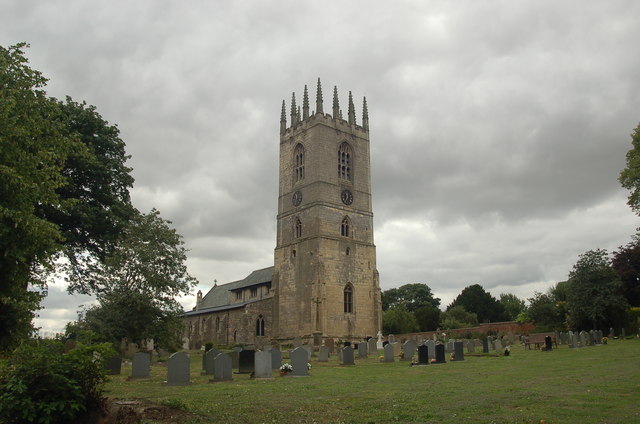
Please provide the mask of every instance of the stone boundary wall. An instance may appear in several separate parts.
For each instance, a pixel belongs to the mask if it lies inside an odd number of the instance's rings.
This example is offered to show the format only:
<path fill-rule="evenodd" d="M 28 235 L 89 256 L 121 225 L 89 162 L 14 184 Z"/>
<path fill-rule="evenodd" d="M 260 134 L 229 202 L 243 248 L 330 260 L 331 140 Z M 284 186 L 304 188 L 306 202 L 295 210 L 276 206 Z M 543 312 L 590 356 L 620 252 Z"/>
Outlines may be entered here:
<path fill-rule="evenodd" d="M 442 333 L 446 333 L 447 337 L 454 337 L 459 334 L 476 333 L 486 334 L 489 332 L 497 333 L 505 335 L 510 332 L 514 334 L 528 334 L 536 328 L 535 324 L 531 323 L 520 324 L 514 321 L 508 322 L 483 323 L 476 327 L 464 328 L 448 330 L 432 331 L 411 333 L 399 334 L 394 335 L 396 339 L 401 341 L 406 340 L 430 339 L 435 334 L 441 335 Z"/>

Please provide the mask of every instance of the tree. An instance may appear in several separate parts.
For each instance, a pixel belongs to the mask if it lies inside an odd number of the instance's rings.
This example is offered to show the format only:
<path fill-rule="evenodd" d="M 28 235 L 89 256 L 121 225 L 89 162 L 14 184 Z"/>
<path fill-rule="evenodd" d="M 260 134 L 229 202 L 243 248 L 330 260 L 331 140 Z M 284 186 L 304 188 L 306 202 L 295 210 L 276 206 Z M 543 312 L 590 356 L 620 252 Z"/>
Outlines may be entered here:
<path fill-rule="evenodd" d="M 383 312 L 383 332 L 386 334 L 399 334 L 417 332 L 419 328 L 414 315 L 406 310 L 403 306 L 395 306 Z"/>
<path fill-rule="evenodd" d="M 554 295 L 551 289 L 546 292 L 548 293 L 535 292 L 533 297 L 528 299 L 529 305 L 526 311 L 526 317 L 530 320 L 535 323 L 539 330 L 561 330 L 565 328 L 564 316 L 559 309 Z"/>
<path fill-rule="evenodd" d="M 466 311 L 477 314 L 477 318 L 479 322 L 497 322 L 506 320 L 507 318 L 503 305 L 496 300 L 493 296 L 484 290 L 482 286 L 478 284 L 474 284 L 465 288 L 461 292 L 447 309 L 448 310 L 456 306 L 463 306 Z"/>
<path fill-rule="evenodd" d="M 413 312 L 422 307 L 429 305 L 438 308 L 440 304 L 440 299 L 434 297 L 430 288 L 427 284 L 421 283 L 414 283 L 410 284 L 406 284 L 400 287 L 387 290 L 382 293 L 382 304 L 383 310 L 398 306 L 403 306 L 408 312 Z"/>
<path fill-rule="evenodd" d="M 624 323 L 628 304 L 622 293 L 622 286 L 617 273 L 612 267 L 606 250 L 598 249 L 588 251 L 581 255 L 569 274 L 567 298 L 570 325 L 576 329 L 600 329 Z"/>
<path fill-rule="evenodd" d="M 618 251 L 614 252 L 612 263 L 613 268 L 617 271 L 619 277 L 622 283 L 622 292 L 627 301 L 632 307 L 636 307 L 640 306 L 640 234 L 636 234 L 631 242 L 624 246 L 619 247 Z"/>
<path fill-rule="evenodd" d="M 31 322 L 39 306 L 40 294 L 28 290 L 30 285 L 35 288 L 44 287 L 44 280 L 40 271 L 51 266 L 51 257 L 61 246 L 62 238 L 57 226 L 36 214 L 36 205 L 49 205 L 53 208 L 63 206 L 56 191 L 65 183 L 61 171 L 74 142 L 64 137 L 64 127 L 56 117 L 60 115 L 57 105 L 48 99 L 43 89 L 47 81 L 40 72 L 30 69 L 23 51 L 27 45 L 22 43 L 8 48 L 0 47 L 0 259 L 0 350 L 5 350 L 13 347 L 33 330 Z"/>
<path fill-rule="evenodd" d="M 475 327 L 478 325 L 478 319 L 476 313 L 467 312 L 463 306 L 459 305 L 450 308 L 442 314 L 441 326 L 446 329 L 451 329 Z"/>
<path fill-rule="evenodd" d="M 420 331 L 427 331 L 436 330 L 440 325 L 440 317 L 441 313 L 440 309 L 431 305 L 425 305 L 415 310 L 414 315 L 418 324 Z"/>
<path fill-rule="evenodd" d="M 170 222 L 161 218 L 159 212 L 154 209 L 148 214 L 136 213 L 125 229 L 109 256 L 102 262 L 96 260 L 89 262 L 84 273 L 85 282 L 76 286 L 79 292 L 87 294 L 96 294 L 99 305 L 86 311 L 79 319 L 79 326 L 104 335 L 113 342 L 119 341 L 124 336 L 137 343 L 152 337 L 169 348 L 174 347 L 180 330 L 178 316 L 183 310 L 174 299 L 178 295 L 188 294 L 197 281 L 188 274 L 186 267 L 186 253 L 181 236 L 169 226 Z"/>
<path fill-rule="evenodd" d="M 631 191 L 627 203 L 636 214 L 640 214 L 640 123 L 634 130 L 631 135 L 632 139 L 632 149 L 629 150 L 626 155 L 626 167 L 621 172 L 619 176 L 619 181 L 623 187 Z"/>
<path fill-rule="evenodd" d="M 521 312 L 525 310 L 525 301 L 520 299 L 516 295 L 509 293 L 503 294 L 500 294 L 499 302 L 504 308 L 507 319 L 514 321 Z"/>

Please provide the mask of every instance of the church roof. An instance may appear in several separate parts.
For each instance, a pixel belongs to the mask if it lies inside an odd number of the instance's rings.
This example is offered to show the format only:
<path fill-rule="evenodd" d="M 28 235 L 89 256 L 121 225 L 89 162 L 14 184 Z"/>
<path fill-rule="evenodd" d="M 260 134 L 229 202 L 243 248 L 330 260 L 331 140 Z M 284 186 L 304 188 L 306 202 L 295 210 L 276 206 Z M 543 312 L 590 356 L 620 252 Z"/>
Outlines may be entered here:
<path fill-rule="evenodd" d="M 268 283 L 272 281 L 272 277 L 274 270 L 273 266 L 254 271 L 246 277 L 244 279 L 229 283 L 213 287 L 202 299 L 199 310 L 207 308 L 217 308 L 229 305 L 230 303 L 230 296 L 229 292 L 260 284 Z"/>

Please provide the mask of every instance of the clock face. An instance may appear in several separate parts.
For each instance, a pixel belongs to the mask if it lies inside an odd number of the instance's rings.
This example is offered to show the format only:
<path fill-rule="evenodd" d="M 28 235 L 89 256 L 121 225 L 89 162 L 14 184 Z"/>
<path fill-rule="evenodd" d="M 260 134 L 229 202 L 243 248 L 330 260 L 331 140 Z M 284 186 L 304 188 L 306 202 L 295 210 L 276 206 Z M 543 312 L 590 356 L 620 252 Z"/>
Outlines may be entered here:
<path fill-rule="evenodd" d="M 294 192 L 292 199 L 292 202 L 294 206 L 298 206 L 301 204 L 302 198 L 302 192 L 298 190 L 299 191 Z"/>
<path fill-rule="evenodd" d="M 343 190 L 341 194 L 341 198 L 342 202 L 346 205 L 351 205 L 353 201 L 353 194 L 349 191 L 351 190 Z"/>

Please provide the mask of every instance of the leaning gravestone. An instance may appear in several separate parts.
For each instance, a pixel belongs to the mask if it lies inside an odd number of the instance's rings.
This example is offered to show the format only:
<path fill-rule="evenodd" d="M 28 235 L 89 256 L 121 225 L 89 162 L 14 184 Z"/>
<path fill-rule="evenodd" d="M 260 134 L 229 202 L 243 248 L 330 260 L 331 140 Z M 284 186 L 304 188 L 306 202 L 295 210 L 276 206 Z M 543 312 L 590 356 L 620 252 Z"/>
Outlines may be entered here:
<path fill-rule="evenodd" d="M 256 351 L 254 357 L 254 368 L 255 366 L 254 377 L 257 378 L 272 378 L 272 355 L 270 351 Z"/>
<path fill-rule="evenodd" d="M 110 358 L 109 358 L 106 363 L 106 369 L 108 370 L 108 374 L 111 375 L 119 375 L 121 372 L 122 358 L 119 356 L 115 356 Z"/>
<path fill-rule="evenodd" d="M 482 339 L 483 353 L 489 353 L 489 339 L 485 337 L 485 338 Z"/>
<path fill-rule="evenodd" d="M 418 346 L 418 365 L 429 365 L 429 361 L 428 348 L 425 344 Z"/>
<path fill-rule="evenodd" d="M 239 354 L 239 362 L 238 373 L 242 374 L 245 373 L 250 373 L 254 372 L 255 350 L 242 350 Z"/>
<path fill-rule="evenodd" d="M 341 364 L 344 365 L 355 365 L 354 356 L 354 350 L 350 346 L 346 346 L 341 350 L 342 352 L 342 360 Z"/>
<path fill-rule="evenodd" d="M 319 354 L 318 359 L 319 362 L 328 362 L 329 352 L 329 350 L 327 346 L 321 346 L 319 350 Z"/>
<path fill-rule="evenodd" d="M 464 361 L 464 343 L 461 341 L 456 341 L 454 344 L 454 361 Z"/>
<path fill-rule="evenodd" d="M 368 351 L 367 353 L 368 345 L 366 342 L 360 342 L 358 345 L 358 357 L 366 359 L 368 356 Z"/>
<path fill-rule="evenodd" d="M 428 353 L 429 359 L 435 359 L 435 342 L 432 340 L 427 340 L 426 345 L 428 349 Z"/>
<path fill-rule="evenodd" d="M 416 350 L 415 343 L 413 340 L 409 340 L 404 343 L 403 348 L 403 356 L 402 360 L 405 361 L 412 361 L 413 356 Z"/>
<path fill-rule="evenodd" d="M 446 363 L 445 356 L 445 348 L 443 344 L 437 344 L 435 347 L 435 363 L 438 364 L 442 364 Z"/>
<path fill-rule="evenodd" d="M 213 381 L 227 381 L 232 380 L 232 360 L 230 356 L 224 353 L 220 353 L 214 360 L 214 377 Z"/>
<path fill-rule="evenodd" d="M 185 352 L 176 352 L 169 357 L 167 364 L 167 385 L 190 385 L 190 360 L 189 355 Z"/>
<path fill-rule="evenodd" d="M 202 366 L 203 366 L 202 374 L 209 375 L 213 375 L 214 367 L 214 361 L 216 356 L 221 353 L 221 352 L 214 348 L 213 348 L 206 352 L 203 356 L 202 362 L 203 362 Z"/>
<path fill-rule="evenodd" d="M 272 370 L 279 370 L 282 364 L 282 356 L 281 351 L 277 348 L 272 348 L 270 351 L 271 355 L 271 359 L 272 363 L 271 364 Z"/>
<path fill-rule="evenodd" d="M 383 347 L 384 352 L 384 362 L 394 362 L 394 350 L 393 345 L 389 344 L 388 344 Z"/>
<path fill-rule="evenodd" d="M 292 364 L 293 369 L 291 372 L 292 376 L 309 376 L 308 365 L 308 355 L 306 350 L 302 347 L 298 347 L 291 352 L 290 357 Z"/>
<path fill-rule="evenodd" d="M 137 352 L 133 355 L 132 362 L 132 372 L 131 379 L 142 378 L 149 378 L 150 372 L 150 355 L 145 352 Z"/>
<path fill-rule="evenodd" d="M 371 338 L 367 343 L 367 348 L 368 354 L 375 355 L 373 356 L 377 355 L 377 351 L 378 349 L 377 344 L 377 340 L 373 338 Z"/>

